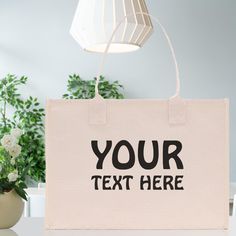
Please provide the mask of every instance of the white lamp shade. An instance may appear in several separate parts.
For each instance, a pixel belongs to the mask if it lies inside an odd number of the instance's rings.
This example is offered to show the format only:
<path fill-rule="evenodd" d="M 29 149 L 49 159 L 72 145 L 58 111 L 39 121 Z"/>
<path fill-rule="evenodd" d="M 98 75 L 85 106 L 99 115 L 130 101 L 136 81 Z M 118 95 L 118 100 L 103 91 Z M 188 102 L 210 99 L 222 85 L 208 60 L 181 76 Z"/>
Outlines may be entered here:
<path fill-rule="evenodd" d="M 142 46 L 153 32 L 153 28 L 151 20 L 148 15 L 148 12 L 145 0 L 80 0 L 71 27 L 70 32 L 73 37 L 81 46 L 85 50 L 93 52 L 104 52 L 105 49 L 115 27 L 124 19 L 122 23 L 114 36 L 108 52 L 110 53 L 127 52 L 136 50 Z"/>

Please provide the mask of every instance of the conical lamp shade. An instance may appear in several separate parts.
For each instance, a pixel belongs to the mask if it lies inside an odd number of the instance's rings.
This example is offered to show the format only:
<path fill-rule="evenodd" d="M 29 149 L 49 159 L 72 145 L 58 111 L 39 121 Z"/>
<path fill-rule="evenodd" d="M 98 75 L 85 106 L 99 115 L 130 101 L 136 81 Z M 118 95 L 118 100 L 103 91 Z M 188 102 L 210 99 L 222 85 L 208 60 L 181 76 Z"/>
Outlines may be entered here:
<path fill-rule="evenodd" d="M 147 40 L 153 31 L 152 23 L 150 17 L 146 15 L 148 12 L 146 5 L 145 0 L 80 0 L 71 27 L 70 32 L 73 37 L 81 46 L 85 50 L 93 52 L 104 52 L 107 44 L 115 28 L 126 15 L 127 17 L 120 26 L 113 38 L 109 53 L 130 52 L 139 49 Z M 140 13 L 137 15 L 134 13 Z"/>

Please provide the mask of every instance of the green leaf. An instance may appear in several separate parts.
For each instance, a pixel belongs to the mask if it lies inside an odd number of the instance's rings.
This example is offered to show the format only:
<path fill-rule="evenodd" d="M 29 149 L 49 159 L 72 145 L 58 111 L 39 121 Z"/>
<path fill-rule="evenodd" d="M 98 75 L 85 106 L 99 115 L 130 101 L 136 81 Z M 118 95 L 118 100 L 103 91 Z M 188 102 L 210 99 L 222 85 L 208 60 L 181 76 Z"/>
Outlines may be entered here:
<path fill-rule="evenodd" d="M 17 186 L 15 188 L 16 193 L 22 198 L 27 201 L 27 193 L 24 191 L 25 190 Z"/>

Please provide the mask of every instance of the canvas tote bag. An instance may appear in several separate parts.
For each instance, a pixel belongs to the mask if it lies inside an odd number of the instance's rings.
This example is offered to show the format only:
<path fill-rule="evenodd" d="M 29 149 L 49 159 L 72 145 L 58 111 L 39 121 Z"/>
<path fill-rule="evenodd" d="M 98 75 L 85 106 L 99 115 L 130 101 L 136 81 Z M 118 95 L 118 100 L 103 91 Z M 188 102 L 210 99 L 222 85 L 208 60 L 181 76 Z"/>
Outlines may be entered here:
<path fill-rule="evenodd" d="M 173 48 L 166 31 L 157 19 L 153 17 L 159 24 L 169 44 L 176 67 L 176 93 L 172 98 L 164 100 L 150 99 L 125 99 L 121 100 L 103 99 L 98 92 L 99 75 L 97 78 L 95 99 L 86 100 L 48 100 L 46 110 L 46 228 L 51 229 L 226 229 L 228 225 L 228 198 L 229 118 L 228 99 L 191 100 L 179 98 L 179 77 L 178 68 Z M 106 49 L 107 52 L 115 30 Z"/>

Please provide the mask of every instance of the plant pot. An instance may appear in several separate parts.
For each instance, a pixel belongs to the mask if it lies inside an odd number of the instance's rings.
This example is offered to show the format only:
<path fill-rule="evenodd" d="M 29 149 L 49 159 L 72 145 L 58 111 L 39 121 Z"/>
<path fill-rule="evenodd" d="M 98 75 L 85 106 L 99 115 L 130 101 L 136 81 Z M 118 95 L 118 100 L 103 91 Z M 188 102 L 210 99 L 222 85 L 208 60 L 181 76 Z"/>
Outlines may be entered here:
<path fill-rule="evenodd" d="M 0 229 L 0 235 L 3 236 L 19 236 L 15 233 L 17 232 L 12 231 L 14 230 L 8 229 Z"/>
<path fill-rule="evenodd" d="M 0 229 L 5 229 L 10 228 L 16 224 L 19 220 L 23 212 L 24 207 L 24 203 L 21 197 L 13 190 L 12 191 L 2 194 L 0 194 Z"/>

